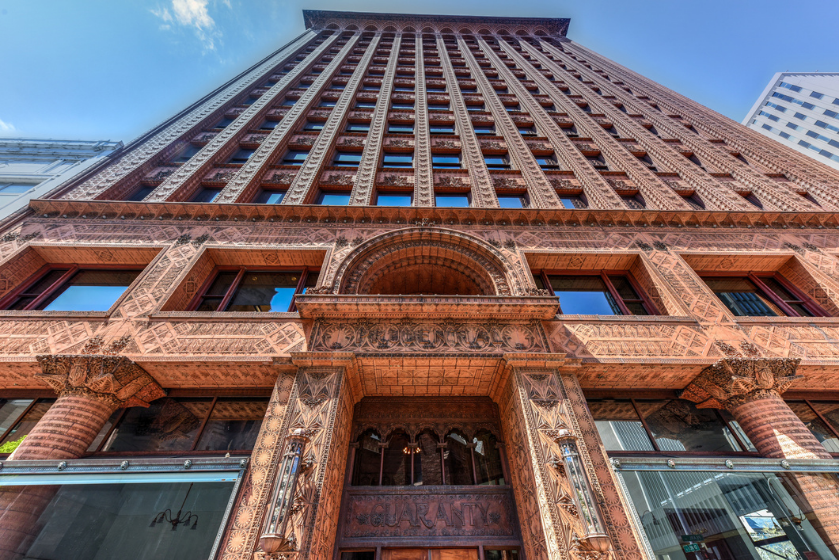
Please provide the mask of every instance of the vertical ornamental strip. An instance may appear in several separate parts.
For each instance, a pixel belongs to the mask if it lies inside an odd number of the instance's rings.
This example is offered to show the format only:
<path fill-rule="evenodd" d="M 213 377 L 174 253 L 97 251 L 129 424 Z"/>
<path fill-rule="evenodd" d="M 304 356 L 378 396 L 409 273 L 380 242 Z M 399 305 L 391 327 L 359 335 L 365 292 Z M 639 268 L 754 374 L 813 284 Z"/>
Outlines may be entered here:
<path fill-rule="evenodd" d="M 413 205 L 426 207 L 434 206 L 433 183 L 429 123 L 429 114 L 426 87 L 423 46 L 421 38 L 418 34 L 415 38 L 415 153 L 414 157 L 415 183 Z"/>

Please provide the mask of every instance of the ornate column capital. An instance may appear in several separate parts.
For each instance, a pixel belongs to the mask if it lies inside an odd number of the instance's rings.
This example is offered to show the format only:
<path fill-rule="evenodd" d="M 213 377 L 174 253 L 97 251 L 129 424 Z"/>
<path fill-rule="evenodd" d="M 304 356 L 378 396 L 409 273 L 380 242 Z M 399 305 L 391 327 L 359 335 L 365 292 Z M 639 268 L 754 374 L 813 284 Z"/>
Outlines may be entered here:
<path fill-rule="evenodd" d="M 165 392 L 153 378 L 135 362 L 123 356 L 100 354 L 82 354 L 80 355 L 41 355 L 36 358 L 43 371 L 35 376 L 48 384 L 59 395 L 83 395 L 106 402 L 115 407 L 148 407 L 150 402 L 158 398 L 165 396 Z"/>
<path fill-rule="evenodd" d="M 803 376 L 795 374 L 800 360 L 788 358 L 755 359 L 745 358 L 725 358 L 704 369 L 680 394 L 680 398 L 696 403 L 698 408 L 709 408 L 730 409 L 739 405 L 766 397 L 772 394 L 780 395 L 796 380 Z"/>

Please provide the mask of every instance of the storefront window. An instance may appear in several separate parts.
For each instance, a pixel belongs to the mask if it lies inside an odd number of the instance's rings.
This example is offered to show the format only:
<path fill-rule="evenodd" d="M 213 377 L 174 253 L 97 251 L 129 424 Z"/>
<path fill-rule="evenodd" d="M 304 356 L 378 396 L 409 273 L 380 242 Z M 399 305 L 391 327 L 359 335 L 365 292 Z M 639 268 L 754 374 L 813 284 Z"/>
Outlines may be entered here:
<path fill-rule="evenodd" d="M 770 473 L 754 473 L 639 471 L 619 471 L 654 553 L 659 560 L 753 559 L 764 560 L 829 560 L 834 558 L 812 523 L 814 516 L 800 495 L 796 482 L 785 475 Z M 825 474 L 798 474 L 797 477 L 830 477 Z"/>
<path fill-rule="evenodd" d="M 838 453 L 839 448 L 838 443 L 837 426 L 838 404 L 829 402 L 795 401 L 786 401 L 791 409 L 829 453 Z"/>
<path fill-rule="evenodd" d="M 253 449 L 263 420 L 265 416 L 268 403 L 268 398 L 218 398 L 215 404 L 195 448 L 200 451 L 213 450 L 221 450 L 228 451 Z"/>
<path fill-rule="evenodd" d="M 12 494 L 29 493 L 51 500 L 39 513 L 27 511 L 32 517 L 32 538 L 20 551 L 24 558 L 60 558 L 64 560 L 86 560 L 112 558 L 124 560 L 142 560 L 152 558 L 207 559 L 218 533 L 234 486 L 234 482 L 179 482 L 174 483 L 96 484 L 68 484 L 60 486 L 0 486 L 0 501 L 8 504 Z M 195 515 L 188 524 L 178 524 L 175 528 L 170 522 L 151 523 L 167 508 L 173 516 L 180 510 L 184 513 L 188 511 Z"/>
<path fill-rule="evenodd" d="M 10 404 L 9 415 L 7 422 L 11 427 L 7 429 L 3 438 L 0 442 L 0 453 L 12 453 L 32 430 L 41 418 L 45 415 L 56 399 L 38 399 L 32 404 L 24 405 L 25 400 L 18 401 L 16 400 L 6 401 Z M 25 410 L 25 414 L 21 409 Z M 15 417 L 14 421 L 11 417 Z"/>
<path fill-rule="evenodd" d="M 611 400 L 590 400 L 588 404 L 605 449 L 609 451 L 635 450 L 640 451 L 655 451 L 651 441 L 631 401 Z"/>
<path fill-rule="evenodd" d="M 34 401 L 34 399 L 0 399 L 0 438 L 2 438 L 11 427 L 17 422 L 20 417 Z"/>

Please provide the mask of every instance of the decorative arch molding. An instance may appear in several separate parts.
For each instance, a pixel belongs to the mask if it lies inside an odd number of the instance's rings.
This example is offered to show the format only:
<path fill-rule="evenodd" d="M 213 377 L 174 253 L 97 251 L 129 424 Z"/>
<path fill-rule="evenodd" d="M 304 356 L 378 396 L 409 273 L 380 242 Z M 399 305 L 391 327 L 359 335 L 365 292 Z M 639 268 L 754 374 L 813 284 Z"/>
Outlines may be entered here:
<path fill-rule="evenodd" d="M 462 295 L 512 295 L 524 293 L 525 282 L 517 275 L 517 270 L 499 250 L 482 240 L 466 233 L 443 228 L 411 227 L 385 233 L 370 239 L 348 254 L 336 272 L 332 284 L 332 292 L 343 294 L 366 294 L 383 286 L 383 279 L 388 275 L 405 273 L 419 266 L 440 266 L 470 282 L 479 293 Z"/>

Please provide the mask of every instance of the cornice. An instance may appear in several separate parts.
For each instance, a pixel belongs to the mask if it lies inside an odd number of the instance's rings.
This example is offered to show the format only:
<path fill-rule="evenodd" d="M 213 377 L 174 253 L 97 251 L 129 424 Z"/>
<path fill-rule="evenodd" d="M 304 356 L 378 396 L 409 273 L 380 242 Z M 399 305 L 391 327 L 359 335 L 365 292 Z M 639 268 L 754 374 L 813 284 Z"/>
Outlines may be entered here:
<path fill-rule="evenodd" d="M 331 23 L 342 22 L 345 29 L 352 24 L 361 30 L 389 31 L 388 26 L 394 27 L 393 31 L 409 31 L 408 26 L 417 32 L 427 32 L 426 27 L 438 32 L 448 26 L 456 33 L 466 25 L 470 33 L 477 33 L 481 30 L 487 30 L 494 33 L 504 30 L 511 34 L 523 30 L 530 34 L 542 28 L 548 34 L 565 38 L 570 22 L 570 18 L 533 18 L 411 14 L 360 12 L 317 10 L 303 10 L 303 17 L 306 28 L 322 29 L 328 27 Z M 475 29 L 468 27 L 473 25 Z"/>
<path fill-rule="evenodd" d="M 145 202 L 35 199 L 29 202 L 34 215 L 26 219 L 90 220 L 102 224 L 105 220 L 136 223 L 145 221 L 213 223 L 256 222 L 293 223 L 319 225 L 412 225 L 431 226 L 438 225 L 524 227 L 529 229 L 561 226 L 610 228 L 622 229 L 626 227 L 691 229 L 700 228 L 735 229 L 740 228 L 765 230 L 834 229 L 838 228 L 838 214 L 830 212 L 733 212 L 646 210 L 459 208 L 238 204 Z"/>

